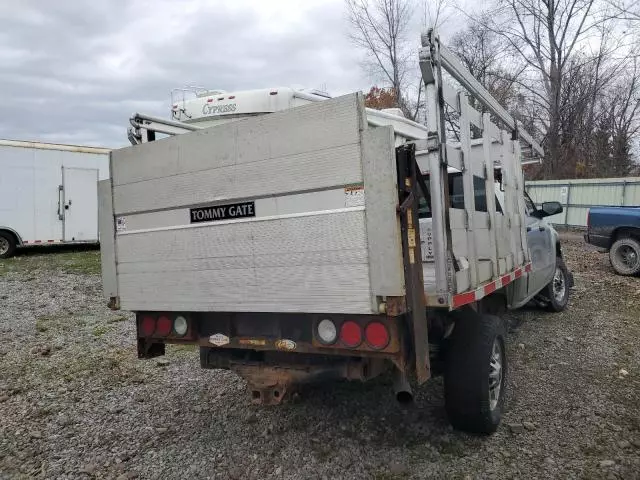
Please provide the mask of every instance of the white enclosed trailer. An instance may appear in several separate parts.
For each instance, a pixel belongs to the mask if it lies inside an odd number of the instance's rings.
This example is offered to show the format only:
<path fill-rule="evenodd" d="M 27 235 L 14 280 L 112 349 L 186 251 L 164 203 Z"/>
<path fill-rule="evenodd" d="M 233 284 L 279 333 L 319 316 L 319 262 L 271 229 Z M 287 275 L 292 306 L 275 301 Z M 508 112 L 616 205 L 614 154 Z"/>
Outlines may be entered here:
<path fill-rule="evenodd" d="M 46 244 L 73 243 L 98 243 L 98 216 L 97 181 L 109 178 L 109 150 L 104 148 L 8 140 L 0 140 L 0 258 L 9 257 L 17 247 Z"/>
<path fill-rule="evenodd" d="M 135 311 L 139 358 L 163 356 L 166 343 L 199 344 L 201 367 L 232 369 L 247 379 L 254 402 L 279 403 L 293 384 L 309 378 L 334 376 L 366 381 L 388 366 L 394 368 L 399 399 L 409 396 L 406 374 L 414 374 L 421 384 L 434 374 L 444 373 L 447 412 L 455 427 L 477 432 L 491 432 L 498 426 L 504 402 L 506 363 L 504 322 L 496 315 L 535 299 L 559 312 L 567 306 L 570 277 L 562 260 L 556 232 L 543 218 L 562 210 L 556 201 L 535 209 L 523 189 L 522 145 L 540 156 L 542 149 L 431 34 L 424 37 L 420 58 L 428 111 L 426 127 L 391 113 L 365 109 L 362 93 L 331 99 L 310 99 L 302 106 L 290 105 L 297 93 L 290 90 L 264 90 L 248 94 L 248 103 L 239 108 L 245 92 L 205 95 L 173 104 L 173 121 L 136 114 L 128 135 L 134 146 L 111 152 L 111 179 L 100 184 L 103 286 L 111 307 Z M 445 103 L 459 115 L 459 139 L 453 142 L 445 133 Z M 459 88 L 443 82 L 443 73 L 452 76 Z M 484 108 L 482 114 L 469 103 L 470 95 Z M 282 102 L 268 103 L 281 93 Z"/>

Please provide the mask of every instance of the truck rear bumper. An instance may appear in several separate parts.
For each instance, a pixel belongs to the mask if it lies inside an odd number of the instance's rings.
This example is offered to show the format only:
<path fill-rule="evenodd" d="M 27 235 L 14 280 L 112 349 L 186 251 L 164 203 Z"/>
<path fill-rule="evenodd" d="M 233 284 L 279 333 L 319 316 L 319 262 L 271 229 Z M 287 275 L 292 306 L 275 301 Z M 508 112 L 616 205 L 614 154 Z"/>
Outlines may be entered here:
<path fill-rule="evenodd" d="M 588 232 L 583 236 L 586 243 L 593 245 L 601 249 L 609 250 L 610 245 L 610 235 L 597 235 L 592 232 Z"/>
<path fill-rule="evenodd" d="M 297 386 L 304 383 L 340 379 L 365 381 L 375 377 L 389 367 L 389 363 L 382 359 L 376 359 L 356 357 L 332 357 L 319 355 L 297 354 L 285 354 L 277 352 L 253 352 L 228 350 L 224 351 L 209 347 L 200 347 L 200 367 L 210 369 L 228 369 L 243 377 L 247 382 L 253 404 L 278 404 Z"/>
<path fill-rule="evenodd" d="M 398 361 L 404 354 L 401 345 L 403 323 L 400 317 L 390 317 L 383 315 L 354 315 L 247 313 L 167 312 L 137 312 L 138 358 L 148 358 L 164 354 L 164 343 L 193 344 L 223 355 L 225 351 L 254 352 L 278 352 L 292 354 L 309 354 L 335 356 L 384 358 Z M 318 323 L 325 319 L 330 319 L 336 327 L 336 339 L 330 343 L 322 343 L 317 334 Z M 366 331 L 373 324 L 384 329 L 388 337 L 386 342 L 376 347 L 367 340 Z M 359 331 L 360 340 L 348 345 L 341 337 L 341 328 L 346 325 Z M 179 317 L 188 326 L 177 329 L 173 326 Z"/>

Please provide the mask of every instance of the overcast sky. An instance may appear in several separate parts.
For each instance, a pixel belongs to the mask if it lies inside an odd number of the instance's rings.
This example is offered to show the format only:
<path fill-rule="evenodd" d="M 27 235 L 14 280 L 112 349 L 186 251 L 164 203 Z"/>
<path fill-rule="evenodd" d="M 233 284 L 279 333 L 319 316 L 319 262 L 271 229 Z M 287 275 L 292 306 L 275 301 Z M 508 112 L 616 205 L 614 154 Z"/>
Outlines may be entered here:
<path fill-rule="evenodd" d="M 125 133 L 130 115 L 136 111 L 168 118 L 171 89 L 189 84 L 228 90 L 298 85 L 309 87 L 324 87 L 333 94 L 366 89 L 374 82 L 360 66 L 361 54 L 347 40 L 344 0 L 229 0 L 22 0 L 18 3 L 3 0 L 0 4 L 0 91 L 3 115 L 0 120 L 0 138 L 118 147 L 128 144 Z M 416 12 L 416 43 L 418 38 L 420 12 Z"/>

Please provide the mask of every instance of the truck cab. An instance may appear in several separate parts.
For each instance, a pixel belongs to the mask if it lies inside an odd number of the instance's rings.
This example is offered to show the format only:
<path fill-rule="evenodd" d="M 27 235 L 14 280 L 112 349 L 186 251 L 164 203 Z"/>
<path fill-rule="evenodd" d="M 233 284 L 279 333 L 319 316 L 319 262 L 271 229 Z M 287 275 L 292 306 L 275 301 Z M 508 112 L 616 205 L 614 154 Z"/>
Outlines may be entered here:
<path fill-rule="evenodd" d="M 640 274 L 640 207 L 626 207 L 609 206 L 605 207 L 592 207 L 587 214 L 587 232 L 584 237 L 586 242 L 609 252 L 610 260 L 615 271 L 621 275 L 635 275 Z"/>

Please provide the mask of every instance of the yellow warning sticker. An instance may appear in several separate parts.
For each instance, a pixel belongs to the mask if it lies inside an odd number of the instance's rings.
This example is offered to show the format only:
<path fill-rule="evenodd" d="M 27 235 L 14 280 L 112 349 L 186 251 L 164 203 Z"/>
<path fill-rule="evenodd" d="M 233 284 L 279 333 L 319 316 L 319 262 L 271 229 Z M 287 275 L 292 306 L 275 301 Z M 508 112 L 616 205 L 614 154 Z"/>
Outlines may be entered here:
<path fill-rule="evenodd" d="M 357 185 L 350 185 L 344 187 L 345 200 L 345 208 L 361 206 L 365 206 L 365 193 L 364 186 L 361 184 Z"/>
<path fill-rule="evenodd" d="M 297 346 L 295 342 L 293 340 L 285 339 L 281 339 L 275 342 L 275 347 L 279 350 L 287 351 L 291 351 L 295 350 Z"/>
<path fill-rule="evenodd" d="M 264 339 L 248 338 L 240 338 L 242 339 L 238 339 L 238 343 L 242 345 L 259 346 L 265 346 L 266 344 L 266 340 Z"/>
<path fill-rule="evenodd" d="M 416 247 L 416 238 L 415 229 L 413 228 L 408 228 L 407 231 L 408 242 L 408 246 L 414 248 Z"/>

